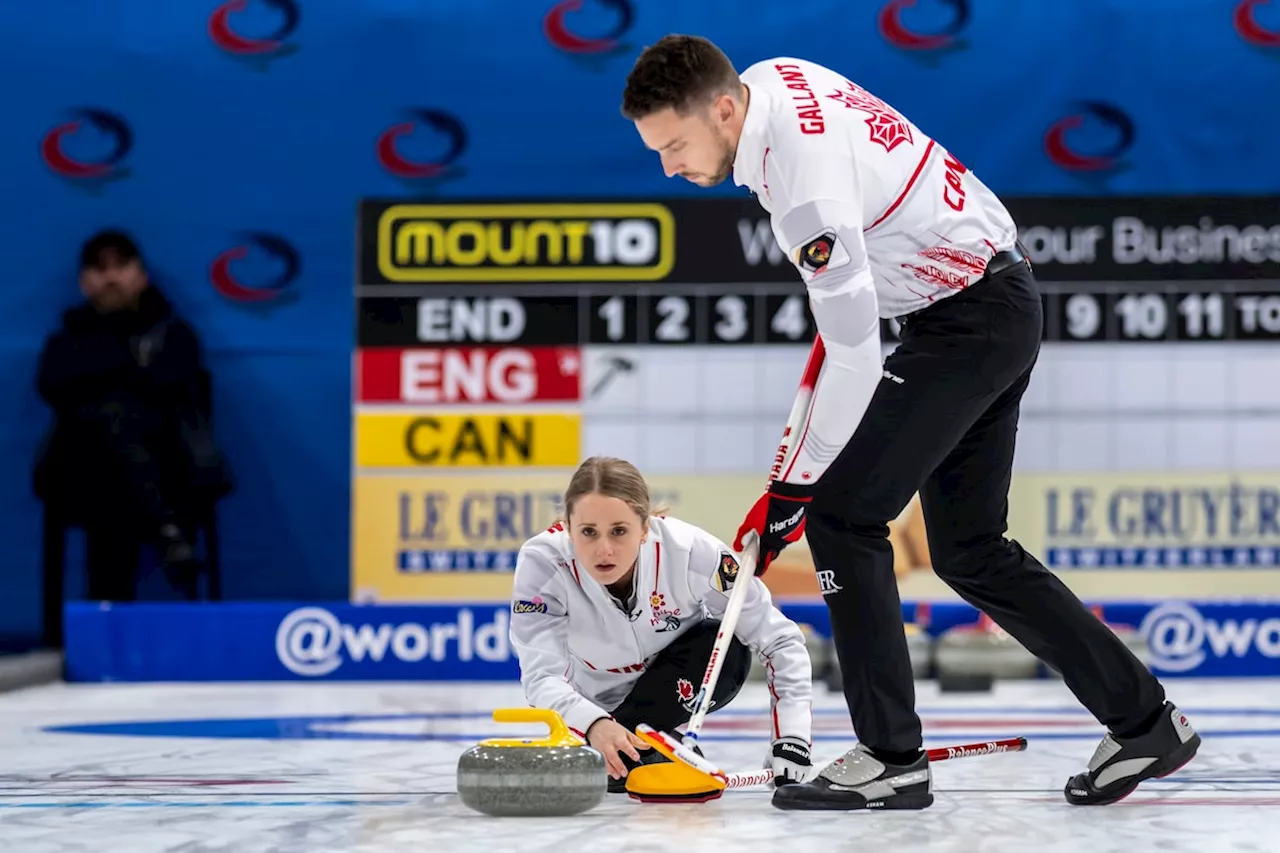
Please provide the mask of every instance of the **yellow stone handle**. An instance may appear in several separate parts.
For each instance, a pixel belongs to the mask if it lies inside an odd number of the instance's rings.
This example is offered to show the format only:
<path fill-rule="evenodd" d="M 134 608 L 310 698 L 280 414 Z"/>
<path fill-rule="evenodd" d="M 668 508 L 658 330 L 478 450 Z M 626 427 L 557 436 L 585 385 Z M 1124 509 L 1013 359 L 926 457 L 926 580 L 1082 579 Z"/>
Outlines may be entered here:
<path fill-rule="evenodd" d="M 485 743 L 504 746 L 527 745 L 552 746 L 580 746 L 585 742 L 570 731 L 559 714 L 551 709 L 524 707 L 496 709 L 493 713 L 493 721 L 504 723 L 546 723 L 550 730 L 549 737 L 536 739 L 509 739 L 490 741 Z"/>

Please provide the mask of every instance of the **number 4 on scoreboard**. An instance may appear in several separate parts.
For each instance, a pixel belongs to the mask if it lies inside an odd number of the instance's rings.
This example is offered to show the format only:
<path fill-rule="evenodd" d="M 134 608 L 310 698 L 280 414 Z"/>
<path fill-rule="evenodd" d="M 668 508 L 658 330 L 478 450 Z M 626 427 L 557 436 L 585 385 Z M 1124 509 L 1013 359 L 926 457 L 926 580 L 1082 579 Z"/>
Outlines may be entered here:
<path fill-rule="evenodd" d="M 765 334 L 765 340 L 770 343 L 800 343 L 813 341 L 815 324 L 810 312 L 807 298 L 799 295 L 772 294 L 766 297 L 766 315 L 768 324 Z"/>

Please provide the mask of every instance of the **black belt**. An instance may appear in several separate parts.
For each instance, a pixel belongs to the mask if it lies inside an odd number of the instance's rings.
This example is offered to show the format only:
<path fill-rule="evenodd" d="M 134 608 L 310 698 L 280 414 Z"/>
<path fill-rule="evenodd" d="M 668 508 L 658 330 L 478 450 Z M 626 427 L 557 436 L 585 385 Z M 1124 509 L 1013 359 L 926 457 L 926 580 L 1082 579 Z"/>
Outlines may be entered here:
<path fill-rule="evenodd" d="M 985 268 L 983 279 L 991 279 L 1000 274 L 1016 267 L 1020 264 L 1025 264 L 1027 269 L 1031 270 L 1031 263 L 1019 241 L 1016 241 L 1014 249 L 998 252 L 989 260 Z"/>
<path fill-rule="evenodd" d="M 985 267 L 983 276 L 970 286 L 976 286 L 993 279 L 1004 273 L 1014 269 L 1023 263 L 1029 271 L 1032 265 L 1020 241 L 1016 241 L 1013 249 L 998 252 L 988 261 Z M 947 300 L 940 300 L 908 314 L 894 318 L 905 328 L 909 319 L 919 315 L 941 304 L 945 304 Z"/>

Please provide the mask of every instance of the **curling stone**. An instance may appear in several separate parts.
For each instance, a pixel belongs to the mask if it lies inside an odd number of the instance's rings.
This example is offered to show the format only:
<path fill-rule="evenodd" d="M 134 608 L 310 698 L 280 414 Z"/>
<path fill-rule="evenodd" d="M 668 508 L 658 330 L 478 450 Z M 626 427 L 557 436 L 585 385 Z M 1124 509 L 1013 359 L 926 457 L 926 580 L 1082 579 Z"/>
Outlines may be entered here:
<path fill-rule="evenodd" d="M 805 639 L 806 648 L 811 662 L 811 676 L 815 681 L 824 678 L 829 668 L 831 652 L 829 640 L 815 631 L 810 624 L 800 624 L 799 626 Z"/>
<path fill-rule="evenodd" d="M 916 679 L 922 679 L 929 676 L 933 664 L 933 650 L 934 642 L 931 636 L 920 625 L 909 623 L 904 625 L 913 674 Z"/>
<path fill-rule="evenodd" d="M 457 788 L 461 801 L 470 808 L 491 816 L 556 817 L 580 814 L 598 805 L 606 796 L 608 776 L 603 755 L 569 731 L 560 716 L 552 710 L 532 708 L 495 709 L 493 719 L 498 722 L 523 723 L 545 722 L 550 728 L 549 736 L 541 738 L 487 739 L 460 755 L 457 766 Z"/>
<path fill-rule="evenodd" d="M 1150 668 L 1151 662 L 1151 655 L 1149 645 L 1141 632 L 1132 626 L 1128 625 L 1108 623 L 1104 622 L 1130 650 L 1144 666 Z M 1043 668 L 1049 677 L 1061 679 L 1061 673 L 1046 663 Z M 1099 609 L 1095 607 L 1094 612 L 1101 620 L 1103 616 Z"/>
<path fill-rule="evenodd" d="M 904 628 L 914 678 L 922 678 L 927 676 L 932 665 L 933 649 L 933 641 L 928 633 L 915 624 L 907 623 Z M 834 693 L 843 693 L 843 679 L 833 645 L 829 647 L 829 666 L 824 679 L 827 690 Z"/>
<path fill-rule="evenodd" d="M 977 624 L 957 626 L 946 631 L 938 641 L 935 650 L 935 662 L 941 690 L 967 689 L 972 690 L 989 689 L 988 681 L 1033 678 L 1039 673 L 1039 660 L 985 615 L 981 614 Z"/>
<path fill-rule="evenodd" d="M 830 662 L 829 641 L 813 629 L 811 625 L 802 623 L 798 625 L 804 637 L 806 647 L 811 663 L 811 677 L 818 682 L 826 676 Z M 766 682 L 768 677 L 767 670 L 759 655 L 753 653 L 747 681 Z"/>

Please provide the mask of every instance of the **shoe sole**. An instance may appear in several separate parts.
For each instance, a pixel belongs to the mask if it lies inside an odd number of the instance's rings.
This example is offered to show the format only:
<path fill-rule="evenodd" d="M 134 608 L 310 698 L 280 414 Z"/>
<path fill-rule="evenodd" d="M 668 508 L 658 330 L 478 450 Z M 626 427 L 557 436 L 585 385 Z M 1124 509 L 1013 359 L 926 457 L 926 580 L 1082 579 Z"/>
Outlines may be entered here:
<path fill-rule="evenodd" d="M 1102 805 L 1114 804 L 1124 799 L 1136 790 L 1141 783 L 1152 778 L 1164 778 L 1178 771 L 1195 757 L 1201 742 L 1200 736 L 1196 733 L 1186 743 L 1163 759 L 1154 763 L 1124 786 L 1104 796 L 1084 798 L 1074 798 L 1069 794 L 1064 793 L 1068 803 L 1079 806 Z"/>
<path fill-rule="evenodd" d="M 920 810 L 933 805 L 934 798 L 931 794 L 898 794 L 882 799 L 852 803 L 841 801 L 816 799 L 812 800 L 802 800 L 792 799 L 782 800 L 774 799 L 771 805 L 781 810 L 820 811 L 857 811 Z"/>

